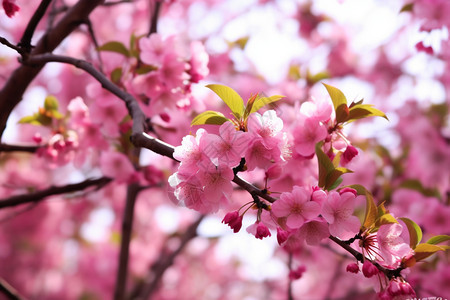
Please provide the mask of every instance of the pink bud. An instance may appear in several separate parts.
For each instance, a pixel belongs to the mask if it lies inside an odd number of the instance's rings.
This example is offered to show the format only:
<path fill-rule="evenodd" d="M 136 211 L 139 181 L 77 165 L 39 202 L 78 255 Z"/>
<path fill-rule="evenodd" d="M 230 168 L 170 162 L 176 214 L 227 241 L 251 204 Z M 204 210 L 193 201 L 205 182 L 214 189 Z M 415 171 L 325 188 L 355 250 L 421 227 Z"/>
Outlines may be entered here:
<path fill-rule="evenodd" d="M 365 260 L 363 264 L 362 271 L 365 277 L 369 278 L 377 274 L 378 274 L 378 270 L 376 266 L 371 263 L 370 261 L 366 260 Z"/>
<path fill-rule="evenodd" d="M 417 295 L 411 286 L 408 282 L 401 282 L 400 284 L 401 294 L 406 295 L 408 295 L 414 297 Z"/>
<path fill-rule="evenodd" d="M 387 290 L 382 290 L 384 291 L 380 291 L 377 295 L 379 300 L 392 300 L 393 298 L 388 292 Z"/>
<path fill-rule="evenodd" d="M 239 212 L 238 211 L 234 211 L 226 214 L 222 221 L 222 223 L 229 225 L 230 228 L 233 229 L 234 233 L 238 233 L 242 226 L 242 222 L 243 218 L 242 216 L 239 216 Z"/>
<path fill-rule="evenodd" d="M 288 238 L 290 234 L 288 231 L 286 231 L 279 227 L 277 227 L 277 240 L 279 245 L 281 246 Z"/>
<path fill-rule="evenodd" d="M 342 189 L 339 192 L 340 196 L 341 195 L 344 193 L 349 192 L 354 194 L 356 198 L 357 194 L 358 195 L 356 190 L 348 187 L 346 187 Z"/>
<path fill-rule="evenodd" d="M 42 141 L 42 135 L 41 137 L 40 133 L 34 133 L 36 134 L 32 137 L 33 141 L 37 143 L 38 144 L 40 144 Z"/>
<path fill-rule="evenodd" d="M 346 148 L 346 149 L 343 154 L 343 163 L 347 163 L 351 161 L 358 153 L 358 151 L 354 146 L 350 145 L 349 144 Z"/>
<path fill-rule="evenodd" d="M 349 272 L 357 274 L 359 271 L 359 267 L 357 263 L 352 263 L 348 265 L 347 264 L 346 271 Z"/>
<path fill-rule="evenodd" d="M 259 222 L 257 226 L 256 231 L 255 237 L 259 239 L 262 239 L 266 237 L 271 236 L 271 234 L 267 226 L 265 225 L 261 222 Z"/>
<path fill-rule="evenodd" d="M 416 50 L 420 52 L 424 52 L 430 55 L 433 55 L 434 53 L 433 48 L 430 46 L 425 46 L 422 41 L 415 45 Z"/>
<path fill-rule="evenodd" d="M 162 113 L 159 115 L 161 119 L 165 122 L 170 122 L 171 118 L 170 118 L 169 114 L 168 114 L 164 112 L 165 113 Z"/>
<path fill-rule="evenodd" d="M 295 270 L 291 270 L 288 275 L 290 280 L 293 280 L 300 279 L 305 271 L 306 271 L 306 267 L 304 266 L 300 266 Z"/>

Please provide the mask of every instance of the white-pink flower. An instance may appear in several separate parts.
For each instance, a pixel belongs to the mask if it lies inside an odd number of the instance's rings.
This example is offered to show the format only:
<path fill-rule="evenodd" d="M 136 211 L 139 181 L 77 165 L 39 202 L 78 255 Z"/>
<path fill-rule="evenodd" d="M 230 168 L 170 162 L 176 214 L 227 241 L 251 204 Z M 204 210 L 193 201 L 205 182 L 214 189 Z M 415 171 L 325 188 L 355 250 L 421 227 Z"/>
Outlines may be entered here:
<path fill-rule="evenodd" d="M 173 157 L 181 162 L 178 171 L 182 173 L 194 174 L 199 170 L 198 165 L 204 163 L 204 161 L 208 161 L 209 159 L 203 151 L 204 147 L 204 143 L 201 143 L 203 137 L 207 135 L 207 131 L 201 128 L 197 130 L 195 137 L 190 135 L 183 137 L 181 146 L 175 147 Z"/>
<path fill-rule="evenodd" d="M 272 205 L 272 211 L 275 216 L 279 218 L 286 217 L 286 225 L 293 229 L 300 228 L 305 222 L 314 218 L 318 216 L 320 212 L 320 206 L 317 202 L 311 201 L 311 192 L 302 187 L 294 186 L 294 187 L 291 193 L 287 192 L 281 194 L 280 198 Z"/>
<path fill-rule="evenodd" d="M 217 160 L 219 165 L 224 165 L 232 168 L 238 166 L 243 155 L 249 144 L 249 134 L 241 131 L 236 131 L 235 126 L 230 122 L 226 122 L 220 126 L 219 135 L 213 134 L 209 134 L 205 136 L 203 141 L 205 154 L 213 160 Z"/>
<path fill-rule="evenodd" d="M 322 215 L 329 224 L 330 234 L 341 238 L 342 239 L 347 239 L 353 237 L 358 232 L 361 225 L 359 219 L 353 215 L 355 204 L 355 200 L 356 198 L 354 193 L 349 191 L 340 194 L 335 191 L 331 191 L 328 195 L 327 199 L 323 205 L 322 210 Z"/>
<path fill-rule="evenodd" d="M 263 145 L 268 149 L 272 149 L 278 146 L 283 139 L 283 135 L 281 131 L 283 128 L 283 121 L 277 117 L 275 110 L 267 110 L 262 116 L 258 113 L 254 113 L 249 116 L 247 123 L 248 132 L 258 138 L 261 138 Z"/>

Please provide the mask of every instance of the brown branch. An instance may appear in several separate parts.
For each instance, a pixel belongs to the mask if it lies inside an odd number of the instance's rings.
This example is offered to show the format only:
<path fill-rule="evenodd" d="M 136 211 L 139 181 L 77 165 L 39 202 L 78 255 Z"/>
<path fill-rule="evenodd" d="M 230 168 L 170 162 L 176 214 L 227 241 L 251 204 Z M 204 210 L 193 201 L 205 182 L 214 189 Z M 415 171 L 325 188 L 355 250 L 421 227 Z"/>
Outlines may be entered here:
<path fill-rule="evenodd" d="M 3 44 L 8 47 L 16 51 L 20 54 L 23 55 L 23 49 L 9 42 L 6 38 L 2 37 L 0 37 L 0 43 Z"/>
<path fill-rule="evenodd" d="M 151 18 L 150 26 L 149 31 L 147 36 L 149 36 L 153 33 L 156 33 L 157 31 L 157 24 L 160 10 L 162 5 L 162 1 L 158 0 L 149 0 L 150 4 L 151 7 L 153 3 L 153 10 Z"/>
<path fill-rule="evenodd" d="M 69 193 L 79 191 L 96 185 L 98 189 L 109 183 L 112 179 L 105 177 L 96 179 L 88 179 L 82 182 L 74 184 L 70 184 L 63 186 L 52 186 L 44 190 L 38 191 L 33 193 L 14 196 L 4 199 L 0 199 L 0 208 L 12 207 L 27 203 L 38 202 L 50 196 Z"/>
<path fill-rule="evenodd" d="M 12 145 L 0 143 L 0 152 L 12 152 L 16 151 L 21 152 L 28 152 L 33 153 L 37 151 L 42 146 L 30 146 L 16 145 Z"/>
<path fill-rule="evenodd" d="M 150 299 L 152 294 L 156 291 L 166 270 L 173 264 L 176 257 L 182 252 L 185 247 L 191 240 L 197 236 L 197 229 L 204 217 L 202 214 L 195 222 L 191 224 L 180 238 L 180 243 L 177 249 L 176 249 L 168 255 L 168 246 L 163 247 L 159 258 L 154 262 L 150 268 L 149 272 L 144 281 L 137 284 L 134 288 L 129 299 L 137 300 L 138 299 Z M 168 240 L 166 244 L 170 241 Z"/>
<path fill-rule="evenodd" d="M 23 35 L 18 45 L 18 46 L 22 48 L 28 53 L 31 51 L 31 40 L 33 36 L 35 30 L 40 21 L 44 15 L 46 11 L 52 0 L 42 0 L 39 6 L 28 23 Z"/>
<path fill-rule="evenodd" d="M 34 55 L 53 51 L 71 32 L 77 28 L 79 24 L 87 18 L 87 17 L 96 7 L 104 2 L 104 0 L 80 0 L 72 7 L 68 11 L 56 25 L 42 36 L 42 37 L 31 51 L 29 55 Z M 0 91 L 0 140 L 6 127 L 7 121 L 13 109 L 22 99 L 24 93 L 29 85 L 42 69 L 45 64 L 40 64 L 33 66 L 23 65 L 19 67 L 9 76 L 8 80 Z"/>
<path fill-rule="evenodd" d="M 127 190 L 126 205 L 123 217 L 122 224 L 122 232 L 121 245 L 119 257 L 119 266 L 117 274 L 114 296 L 114 300 L 120 300 L 124 299 L 126 290 L 126 283 L 128 271 L 129 251 L 129 247 L 131 239 L 134 211 L 135 202 L 138 195 L 141 190 L 138 184 L 130 184 Z"/>
<path fill-rule="evenodd" d="M 7 283 L 4 279 L 0 278 L 0 292 L 4 294 L 7 298 L 7 299 L 14 300 L 25 300 L 25 298 L 18 293 L 11 285 Z"/>

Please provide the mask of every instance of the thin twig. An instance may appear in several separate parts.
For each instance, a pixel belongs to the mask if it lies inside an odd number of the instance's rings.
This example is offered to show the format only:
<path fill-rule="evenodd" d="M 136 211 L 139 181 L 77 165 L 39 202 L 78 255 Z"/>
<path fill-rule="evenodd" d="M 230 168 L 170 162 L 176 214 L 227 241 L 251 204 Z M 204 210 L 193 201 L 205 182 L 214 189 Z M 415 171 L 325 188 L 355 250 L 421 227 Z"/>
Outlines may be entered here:
<path fill-rule="evenodd" d="M 1 292 L 8 298 L 6 299 L 15 300 L 25 300 L 25 298 L 18 293 L 11 285 L 4 280 L 5 279 L 0 278 L 0 292 Z"/>
<path fill-rule="evenodd" d="M 132 0 L 122 0 L 118 1 L 112 2 L 107 2 L 102 5 L 104 6 L 114 6 L 120 4 L 132 3 L 134 1 Z"/>
<path fill-rule="evenodd" d="M 8 41 L 6 38 L 2 37 L 0 37 L 0 43 L 5 45 L 10 48 L 16 51 L 20 54 L 23 55 L 24 53 L 23 49 L 17 46 L 16 46 Z"/>
<path fill-rule="evenodd" d="M 44 15 L 48 7 L 52 0 L 42 0 L 39 6 L 34 13 L 32 17 L 28 23 L 24 33 L 18 45 L 22 48 L 28 53 L 31 51 L 31 40 L 33 36 L 35 30 L 40 21 Z"/>
<path fill-rule="evenodd" d="M 126 205 L 122 222 L 122 232 L 121 245 L 119 257 L 119 266 L 117 274 L 114 296 L 114 300 L 123 300 L 125 296 L 126 290 L 126 283 L 128 271 L 129 252 L 129 248 L 131 239 L 134 211 L 135 202 L 138 195 L 141 190 L 138 184 L 130 184 L 127 190 Z"/>
<path fill-rule="evenodd" d="M 50 196 L 69 193 L 79 191 L 89 187 L 96 186 L 100 188 L 109 183 L 112 179 L 105 177 L 95 179 L 88 179 L 82 182 L 74 184 L 70 184 L 62 186 L 53 186 L 43 190 L 32 193 L 22 195 L 18 195 L 3 199 L 0 199 L 0 209 L 7 207 L 12 207 L 27 203 L 36 202 L 40 201 Z"/>
<path fill-rule="evenodd" d="M 93 42 L 96 49 L 100 46 L 99 45 L 94 32 L 92 25 L 92 23 L 89 18 L 85 21 L 85 23 L 88 29 L 89 34 Z M 101 73 L 104 73 L 103 68 L 103 62 L 101 56 L 100 51 L 96 51 L 98 62 L 99 60 L 99 66 L 98 66 Z"/>
<path fill-rule="evenodd" d="M 190 241 L 197 236 L 197 229 L 204 217 L 202 214 L 196 221 L 191 224 L 180 238 L 180 243 L 177 249 L 172 252 L 168 254 L 167 246 L 163 247 L 159 258 L 154 262 L 150 268 L 149 272 L 144 281 L 137 284 L 134 288 L 131 294 L 130 299 L 135 300 L 139 300 L 150 299 L 152 294 L 157 291 L 157 289 L 166 270 L 174 263 L 175 259 L 183 250 Z M 167 243 L 170 241 L 168 239 Z"/>
<path fill-rule="evenodd" d="M 292 284 L 293 286 L 293 280 L 290 278 L 288 278 L 288 300 L 294 300 L 293 293 Z M 292 271 L 293 256 L 292 252 L 289 252 L 288 257 L 288 267 L 289 271 Z"/>

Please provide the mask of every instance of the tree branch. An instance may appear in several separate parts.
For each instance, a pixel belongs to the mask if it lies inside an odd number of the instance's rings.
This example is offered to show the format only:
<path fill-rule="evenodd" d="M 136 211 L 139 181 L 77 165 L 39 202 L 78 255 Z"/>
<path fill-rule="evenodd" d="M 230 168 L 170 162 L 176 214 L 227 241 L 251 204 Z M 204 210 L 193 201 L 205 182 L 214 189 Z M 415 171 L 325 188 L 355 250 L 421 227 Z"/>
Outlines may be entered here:
<path fill-rule="evenodd" d="M 30 55 L 34 55 L 53 51 L 71 32 L 77 28 L 80 22 L 84 21 L 87 17 L 96 7 L 104 2 L 104 0 L 79 0 L 74 6 L 69 9 L 62 19 L 39 40 L 35 47 L 31 50 Z M 34 66 L 23 65 L 19 67 L 11 74 L 3 87 L 0 91 L 0 141 L 6 126 L 9 116 L 16 105 L 20 102 L 25 91 L 29 85 L 41 70 L 45 64 L 41 64 Z"/>
<path fill-rule="evenodd" d="M 35 30 L 40 21 L 44 15 L 46 11 L 52 0 L 42 0 L 39 6 L 28 23 L 24 33 L 18 45 L 18 46 L 22 48 L 28 53 L 31 51 L 31 40 Z"/>
<path fill-rule="evenodd" d="M 23 63 L 31 64 L 39 64 L 51 62 L 57 62 L 70 64 L 85 71 L 95 78 L 103 87 L 125 102 L 129 113 L 133 120 L 133 124 L 131 140 L 134 146 L 148 149 L 158 154 L 171 158 L 175 160 L 173 156 L 174 148 L 173 146 L 150 136 L 144 132 L 146 117 L 142 111 L 136 99 L 129 93 L 121 89 L 107 78 L 104 74 L 97 70 L 93 65 L 86 61 L 70 57 L 51 54 L 49 53 L 31 56 Z M 272 203 L 277 200 L 267 193 L 248 182 L 235 175 L 233 182 L 234 182 L 250 193 L 254 194 Z"/>
<path fill-rule="evenodd" d="M 63 194 L 78 191 L 93 186 L 97 186 L 98 189 L 109 183 L 112 179 L 105 177 L 96 179 L 88 179 L 82 182 L 74 184 L 70 184 L 63 186 L 52 186 L 44 190 L 43 190 L 28 194 L 14 196 L 4 199 L 0 199 L 0 209 L 7 207 L 12 207 L 23 204 L 33 202 L 38 202 L 42 200 L 47 197 L 55 195 Z"/>
<path fill-rule="evenodd" d="M 149 36 L 153 33 L 156 33 L 157 31 L 157 26 L 158 18 L 162 3 L 162 1 L 158 0 L 149 0 L 150 4 L 150 6 L 153 6 L 153 10 L 151 18 L 150 26 L 149 31 L 147 36 Z"/>
<path fill-rule="evenodd" d="M 164 273 L 171 265 L 173 265 L 175 259 L 182 251 L 189 242 L 191 240 L 197 236 L 197 229 L 204 217 L 202 214 L 196 221 L 191 224 L 180 238 L 180 243 L 177 249 L 176 249 L 167 256 L 167 246 L 163 247 L 159 258 L 154 262 L 150 268 L 149 272 L 144 281 L 137 284 L 133 290 L 129 299 L 136 300 L 150 299 L 151 295 L 156 291 L 160 283 Z"/>
<path fill-rule="evenodd" d="M 1 292 L 8 298 L 6 299 L 15 300 L 25 300 L 25 298 L 20 295 L 11 285 L 7 283 L 4 279 L 0 278 L 0 292 Z"/>
<path fill-rule="evenodd" d="M 134 211 L 135 202 L 138 195 L 141 190 L 138 184 L 130 184 L 127 190 L 126 205 L 122 222 L 122 232 L 121 245 L 119 257 L 119 266 L 117 274 L 114 296 L 114 300 L 120 300 L 124 299 L 126 290 L 126 283 L 128 271 L 129 251 L 129 247 L 131 239 Z"/>
<path fill-rule="evenodd" d="M 30 146 L 16 145 L 12 145 L 0 143 L 0 152 L 12 152 L 16 151 L 23 152 L 28 152 L 33 153 L 37 151 L 42 146 Z"/>

